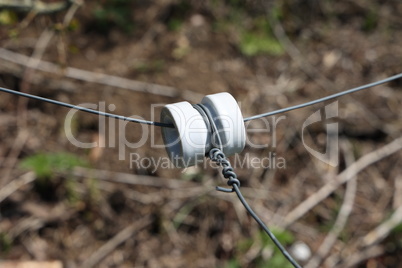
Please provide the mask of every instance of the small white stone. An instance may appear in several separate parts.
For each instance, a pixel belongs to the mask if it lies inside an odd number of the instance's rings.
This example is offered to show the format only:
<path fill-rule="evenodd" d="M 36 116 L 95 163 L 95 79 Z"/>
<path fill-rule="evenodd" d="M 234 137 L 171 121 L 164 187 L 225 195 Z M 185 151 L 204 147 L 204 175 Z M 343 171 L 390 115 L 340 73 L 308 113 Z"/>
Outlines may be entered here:
<path fill-rule="evenodd" d="M 299 241 L 299 242 L 294 243 L 290 250 L 293 257 L 300 261 L 304 261 L 308 260 L 311 256 L 311 250 L 308 245 L 303 242 Z"/>
<path fill-rule="evenodd" d="M 338 62 L 341 57 L 341 53 L 338 51 L 333 50 L 325 54 L 323 58 L 323 63 L 325 67 L 330 69 L 331 68 Z"/>
<path fill-rule="evenodd" d="M 198 27 L 202 26 L 205 22 L 205 20 L 203 16 L 199 14 L 197 14 L 193 15 L 190 19 L 191 23 L 193 26 Z"/>

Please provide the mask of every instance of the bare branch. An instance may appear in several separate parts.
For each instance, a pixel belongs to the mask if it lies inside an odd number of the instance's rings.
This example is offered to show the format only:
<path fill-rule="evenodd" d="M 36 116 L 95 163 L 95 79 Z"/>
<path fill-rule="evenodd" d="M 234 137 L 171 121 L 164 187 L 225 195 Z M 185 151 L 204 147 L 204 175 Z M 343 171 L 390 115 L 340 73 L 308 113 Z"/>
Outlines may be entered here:
<path fill-rule="evenodd" d="M 137 175 L 131 174 L 118 172 L 114 172 L 103 170 L 84 168 L 78 167 L 73 170 L 73 175 L 77 177 L 91 178 L 95 178 L 99 180 L 103 180 L 112 182 L 117 183 L 121 183 L 135 185 L 142 185 L 156 187 L 163 187 L 175 189 L 178 188 L 185 188 L 190 186 L 194 186 L 195 184 L 188 182 L 178 180 L 156 177 L 155 176 Z"/>
<path fill-rule="evenodd" d="M 7 183 L 8 183 L 10 179 L 10 175 L 13 169 L 17 163 L 19 154 L 25 145 L 29 137 L 29 132 L 24 129 L 18 130 L 18 134 L 14 141 L 13 146 L 12 144 L 11 150 L 8 154 L 6 158 L 6 162 L 5 167 L 1 175 L 2 175 L 2 181 L 0 184 L 0 186 L 2 186 Z M 2 201 L 1 197 L 0 199 L 0 203 Z"/>
<path fill-rule="evenodd" d="M 81 267 L 89 268 L 94 266 L 97 264 L 114 250 L 121 244 L 138 232 L 148 226 L 151 222 L 150 217 L 145 217 L 131 224 L 117 234 L 111 239 L 91 255 L 87 260 L 82 263 Z"/>
<path fill-rule="evenodd" d="M 332 228 L 319 247 L 318 251 L 316 253 L 305 266 L 305 268 L 310 268 L 319 267 L 322 261 L 328 254 L 331 250 L 341 232 L 344 228 L 346 224 L 348 218 L 352 210 L 356 192 L 357 186 L 357 181 L 355 176 L 349 181 L 347 182 L 346 191 L 343 203 L 341 207 L 338 215 L 334 224 Z M 347 166 L 349 166 L 354 162 L 354 158 L 350 144 L 346 141 L 342 141 L 341 145 L 343 149 Z"/>
<path fill-rule="evenodd" d="M 360 251 L 352 256 L 346 263 L 343 263 L 337 266 L 334 267 L 338 268 L 342 268 L 357 267 L 358 264 L 368 259 L 377 257 L 383 254 L 384 254 L 385 250 L 382 246 L 374 246 L 361 251 Z"/>
<path fill-rule="evenodd" d="M 157 84 L 142 82 L 106 74 L 92 72 L 76 68 L 70 67 L 62 68 L 53 63 L 45 61 L 40 61 L 38 65 L 35 68 L 42 71 L 64 76 L 70 78 L 87 82 L 100 84 L 140 92 L 148 93 L 156 95 L 171 97 L 182 97 L 191 101 L 198 101 L 202 98 L 201 94 L 187 90 L 179 90 L 173 87 L 165 86 Z M 30 58 L 22 54 L 16 53 L 0 47 L 0 58 L 7 61 L 17 64 L 27 66 Z"/>
<path fill-rule="evenodd" d="M 35 172 L 30 172 L 26 173 L 20 177 L 12 181 L 8 184 L 0 189 L 0 203 L 9 196 L 16 191 L 21 187 L 34 181 L 36 177 L 34 173 Z"/>
<path fill-rule="evenodd" d="M 303 202 L 290 212 L 285 218 L 285 225 L 287 226 L 293 223 L 299 219 L 309 211 L 315 206 L 326 198 L 335 190 L 341 185 L 346 182 L 350 180 L 355 176 L 361 171 L 367 167 L 374 163 L 399 151 L 402 147 L 402 137 L 399 137 L 388 144 L 362 157 L 345 170 L 324 186 L 315 193 L 309 197 Z"/>
<path fill-rule="evenodd" d="M 372 245 L 376 244 L 380 242 L 388 236 L 394 228 L 398 226 L 402 221 L 402 204 L 392 215 L 390 218 L 378 226 L 363 237 L 361 244 L 362 247 L 368 247 Z"/>

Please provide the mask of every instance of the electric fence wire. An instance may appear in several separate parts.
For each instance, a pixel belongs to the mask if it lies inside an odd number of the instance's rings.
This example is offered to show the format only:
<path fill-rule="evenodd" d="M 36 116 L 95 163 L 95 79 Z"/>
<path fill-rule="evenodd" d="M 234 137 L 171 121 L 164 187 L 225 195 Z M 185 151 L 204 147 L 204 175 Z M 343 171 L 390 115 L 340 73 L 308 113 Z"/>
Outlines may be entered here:
<path fill-rule="evenodd" d="M 382 84 L 401 78 L 402 78 L 402 73 L 399 73 L 399 74 L 371 83 L 361 86 L 357 87 L 347 90 L 331 95 L 318 99 L 308 102 L 289 107 L 257 115 L 252 116 L 244 119 L 244 122 L 250 121 L 252 120 L 270 116 L 302 108 L 333 99 L 362 90 L 366 89 Z"/>
<path fill-rule="evenodd" d="M 207 154 L 211 161 L 215 162 L 222 167 L 222 173 L 224 177 L 228 179 L 227 184 L 233 188 L 229 189 L 217 186 L 216 190 L 227 193 L 235 192 L 240 201 L 248 212 L 253 218 L 257 222 L 270 238 L 284 256 L 294 267 L 298 268 L 302 267 L 294 259 L 275 236 L 265 224 L 252 209 L 247 202 L 242 194 L 240 190 L 240 182 L 234 170 L 229 161 L 226 157 L 223 151 L 222 141 L 217 127 L 215 123 L 212 115 L 208 109 L 202 104 L 196 104 L 192 106 L 198 111 L 199 111 L 210 131 L 212 136 L 211 141 L 213 147 Z"/>
<path fill-rule="evenodd" d="M 137 123 L 151 125 L 161 127 L 166 127 L 173 128 L 174 126 L 173 124 L 169 124 L 158 122 L 133 118 L 114 114 L 95 110 L 67 103 L 46 98 L 1 87 L 0 88 L 0 92 L 4 92 L 28 98 L 46 102 L 65 107 L 74 109 L 85 112 L 113 118 L 120 120 Z M 318 99 L 308 102 L 285 108 L 276 110 L 269 112 L 252 116 L 250 117 L 244 118 L 244 123 L 245 122 L 286 112 L 302 108 L 316 104 L 343 96 L 349 94 L 383 84 L 397 79 L 402 78 L 402 72 L 393 76 L 371 83 L 347 90 L 331 95 Z"/>
<path fill-rule="evenodd" d="M 102 116 L 113 118 L 120 120 L 137 123 L 157 126 L 162 127 L 168 127 L 172 128 L 174 126 L 171 124 L 166 124 L 164 123 L 145 120 L 128 117 L 114 114 L 100 111 L 87 108 L 80 106 L 74 105 L 67 103 L 38 96 L 25 93 L 0 87 L 0 91 L 20 96 L 41 101 L 77 110 Z"/>

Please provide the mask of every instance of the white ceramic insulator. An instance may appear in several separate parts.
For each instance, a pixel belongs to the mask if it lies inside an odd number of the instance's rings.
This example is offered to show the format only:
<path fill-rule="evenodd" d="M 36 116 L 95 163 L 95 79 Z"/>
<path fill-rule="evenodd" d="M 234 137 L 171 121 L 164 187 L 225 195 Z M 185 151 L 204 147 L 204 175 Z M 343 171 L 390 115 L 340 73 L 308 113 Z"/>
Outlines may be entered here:
<path fill-rule="evenodd" d="M 189 102 L 181 102 L 167 105 L 162 109 L 161 116 L 161 123 L 173 124 L 174 128 L 162 127 L 162 135 L 169 158 L 176 167 L 182 168 L 195 165 L 203 160 L 206 154 L 212 147 L 212 135 L 204 119 L 198 111 Z M 210 112 L 221 137 L 223 151 L 227 157 L 240 152 L 244 149 L 246 137 L 244 122 L 239 106 L 233 96 L 225 92 L 205 96 L 201 102 Z"/>

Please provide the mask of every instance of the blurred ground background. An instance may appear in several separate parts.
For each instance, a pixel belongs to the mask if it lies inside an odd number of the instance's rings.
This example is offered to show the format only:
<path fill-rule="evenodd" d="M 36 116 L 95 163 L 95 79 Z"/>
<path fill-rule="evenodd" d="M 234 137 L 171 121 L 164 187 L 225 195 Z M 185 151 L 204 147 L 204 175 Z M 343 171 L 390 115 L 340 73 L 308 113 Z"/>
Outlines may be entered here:
<path fill-rule="evenodd" d="M 228 91 L 240 102 L 244 117 L 304 102 L 393 75 L 402 71 L 402 3 L 397 0 L 338 1 L 294 0 L 272 1 L 182 1 L 176 0 L 146 1 L 104 0 L 100 1 L 76 1 L 58 11 L 42 12 L 63 2 L 44 1 L 42 6 L 0 5 L 0 86 L 75 104 L 104 102 L 115 105 L 114 113 L 158 120 L 159 106 L 152 110 L 150 105 L 171 103 L 186 100 L 196 104 L 205 94 Z M 149 138 L 141 148 L 125 148 L 125 160 L 119 160 L 118 134 L 134 144 L 152 133 L 155 142 L 161 144 L 160 129 L 131 123 L 121 130 L 115 120 L 106 120 L 105 130 L 99 128 L 99 117 L 77 112 L 72 121 L 74 135 L 79 141 L 105 143 L 106 147 L 83 149 L 72 145 L 66 137 L 64 125 L 68 109 L 53 105 L 0 93 L 0 267 L 5 260 L 59 260 L 67 267 L 289 267 L 283 257 L 249 217 L 234 195 L 216 192 L 213 187 L 225 184 L 214 165 L 183 170 L 160 167 L 151 162 L 145 167 L 130 166 L 130 152 L 148 160 L 166 156 L 164 148 L 153 148 Z M 307 267 L 401 267 L 402 233 L 402 170 L 400 148 L 402 84 L 400 80 L 339 99 L 339 166 L 334 168 L 321 162 L 308 153 L 301 140 L 303 121 L 325 104 L 287 113 L 285 118 L 277 124 L 276 131 L 248 132 L 249 142 L 269 145 L 264 148 L 246 147 L 242 154 L 261 159 L 273 156 L 285 159 L 285 167 L 274 165 L 256 168 L 236 167 L 246 199 L 292 253 L 303 245 L 312 251 L 298 260 Z M 319 122 L 307 128 L 306 143 L 318 150 L 325 150 L 325 124 Z M 247 128 L 265 127 L 269 121 L 253 120 Z"/>

